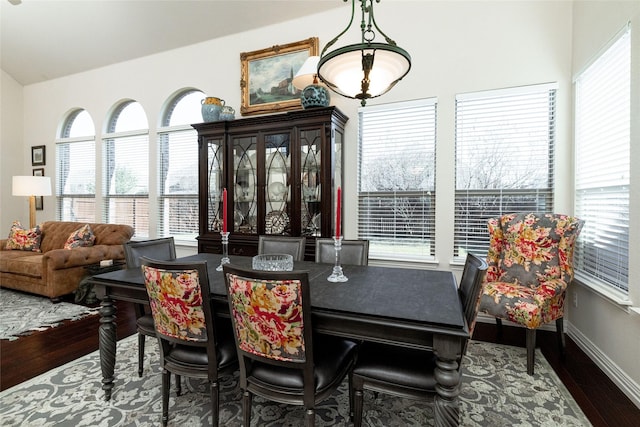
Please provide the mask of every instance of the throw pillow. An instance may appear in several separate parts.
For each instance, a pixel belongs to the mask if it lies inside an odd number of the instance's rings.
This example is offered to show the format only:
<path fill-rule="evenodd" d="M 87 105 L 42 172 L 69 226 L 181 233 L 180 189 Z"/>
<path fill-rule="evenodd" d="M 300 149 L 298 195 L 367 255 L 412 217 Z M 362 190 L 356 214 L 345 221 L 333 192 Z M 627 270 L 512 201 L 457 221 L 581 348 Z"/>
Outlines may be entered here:
<path fill-rule="evenodd" d="M 25 229 L 19 221 L 14 221 L 11 228 L 5 248 L 8 250 L 20 250 L 36 252 L 40 252 L 40 246 L 42 233 L 39 225 L 31 229 Z"/>
<path fill-rule="evenodd" d="M 89 224 L 85 224 L 84 226 L 70 234 L 64 246 L 64 249 L 71 249 L 81 247 L 88 247 L 93 246 L 95 240 L 95 236 L 91 229 Z"/>

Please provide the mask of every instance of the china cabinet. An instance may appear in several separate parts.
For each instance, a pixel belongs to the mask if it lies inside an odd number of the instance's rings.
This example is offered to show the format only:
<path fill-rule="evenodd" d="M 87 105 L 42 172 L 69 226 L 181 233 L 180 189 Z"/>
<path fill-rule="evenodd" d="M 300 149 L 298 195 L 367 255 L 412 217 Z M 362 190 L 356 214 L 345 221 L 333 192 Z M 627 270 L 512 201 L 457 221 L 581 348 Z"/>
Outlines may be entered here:
<path fill-rule="evenodd" d="M 306 259 L 314 259 L 315 237 L 330 237 L 335 229 L 336 188 L 342 185 L 343 173 L 342 148 L 347 117 L 335 107 L 325 107 L 242 119 L 193 124 L 198 133 L 199 155 L 199 223 L 198 252 L 222 253 L 221 234 L 225 220 L 229 237 L 229 255 L 255 255 L 257 251 L 258 235 L 307 236 Z M 226 213 L 222 195 L 225 189 L 227 194 Z"/>

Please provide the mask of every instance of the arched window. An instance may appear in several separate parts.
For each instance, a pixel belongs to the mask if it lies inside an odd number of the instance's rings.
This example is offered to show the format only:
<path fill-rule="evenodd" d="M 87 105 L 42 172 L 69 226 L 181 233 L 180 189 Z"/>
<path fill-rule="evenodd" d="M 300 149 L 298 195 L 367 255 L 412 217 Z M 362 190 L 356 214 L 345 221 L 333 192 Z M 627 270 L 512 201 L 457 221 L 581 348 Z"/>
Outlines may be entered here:
<path fill-rule="evenodd" d="M 63 221 L 95 222 L 96 179 L 95 148 L 95 127 L 92 119 L 87 111 L 82 109 L 76 109 L 66 116 L 62 124 L 56 143 L 56 194 L 57 198 L 56 219 Z"/>
<path fill-rule="evenodd" d="M 108 223 L 127 224 L 132 226 L 135 230 L 135 235 L 139 237 L 149 237 L 149 168 L 148 123 L 146 115 L 141 105 L 134 101 L 129 100 L 121 103 L 113 111 L 107 122 L 107 131 L 103 137 L 103 183 L 104 205 L 103 220 Z"/>
<path fill-rule="evenodd" d="M 161 126 L 158 132 L 159 185 L 158 230 L 159 237 L 172 236 L 177 240 L 196 242 L 195 238 L 198 234 L 198 155 L 197 132 L 189 124 L 202 121 L 201 110 L 201 101 L 205 96 L 202 92 L 195 90 L 186 90 L 174 96 L 168 103 L 161 120 Z"/>

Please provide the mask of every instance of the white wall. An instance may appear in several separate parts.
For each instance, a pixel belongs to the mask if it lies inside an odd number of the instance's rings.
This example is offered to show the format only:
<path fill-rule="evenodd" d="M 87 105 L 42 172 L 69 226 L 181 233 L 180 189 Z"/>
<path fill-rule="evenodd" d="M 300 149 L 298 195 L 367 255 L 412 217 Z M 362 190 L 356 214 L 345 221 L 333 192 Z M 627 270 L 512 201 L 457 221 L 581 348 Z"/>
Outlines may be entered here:
<path fill-rule="evenodd" d="M 30 149 L 23 144 L 23 87 L 4 71 L 0 69 L 0 238 L 6 238 L 11 224 L 14 219 L 21 219 L 24 225 L 28 225 L 29 216 L 28 199 L 24 197 L 12 196 L 12 175 L 31 175 L 32 171 L 28 168 L 30 157 Z"/>
<path fill-rule="evenodd" d="M 375 6 L 378 23 L 385 33 L 411 54 L 413 62 L 410 74 L 388 94 L 369 103 L 374 104 L 437 96 L 438 100 L 436 183 L 436 269 L 450 269 L 453 249 L 454 177 L 454 98 L 459 93 L 558 81 L 558 104 L 555 205 L 558 212 L 571 213 L 572 209 L 572 32 L 573 18 L 586 27 L 573 34 L 579 49 L 573 58 L 592 55 L 602 42 L 596 35 L 589 35 L 587 25 L 597 25 L 600 15 L 592 13 L 582 21 L 573 15 L 573 3 L 566 1 L 459 2 L 451 1 L 413 1 L 385 0 Z M 29 121 L 17 133 L 23 135 L 24 153 L 33 145 L 47 144 L 47 176 L 55 174 L 54 141 L 60 121 L 71 108 L 86 108 L 92 116 L 100 134 L 110 108 L 121 99 L 130 98 L 140 102 L 149 115 L 150 131 L 154 135 L 161 106 L 173 92 L 184 87 L 194 87 L 210 95 L 221 97 L 238 111 L 240 106 L 240 53 L 319 36 L 321 48 L 348 23 L 347 8 L 339 9 L 271 27 L 267 27 L 67 77 L 24 87 L 24 115 Z M 640 368 L 631 361 L 640 353 L 640 347 L 629 343 L 629 337 L 638 337 L 638 321 L 591 295 L 581 295 L 579 307 L 569 320 L 575 323 L 574 335 L 581 335 L 621 371 L 620 376 L 632 385 L 640 382 Z M 344 202 L 345 237 L 356 237 L 356 214 L 357 114 L 359 102 L 334 95 L 331 101 L 350 117 L 346 130 Z M 53 201 L 45 202 L 45 212 L 39 212 L 38 219 L 54 219 Z M 12 215 L 0 216 L 0 230 L 8 230 Z M 8 175 L 3 167 L 1 174 L 4 206 Z M 605 40 L 609 25 L 603 25 L 601 32 Z M 609 2 L 605 2 L 600 12 L 609 12 Z M 579 14 L 590 6 L 575 6 Z M 24 160 L 24 173 L 30 173 L 30 166 Z M 2 133 L 2 152 L 8 144 Z M 155 145 L 151 143 L 151 161 L 155 155 Z M 635 212 L 639 210 L 636 188 Z M 347 37 L 340 45 L 354 41 Z M 609 322 L 600 322 L 600 316 L 604 316 Z"/>
<path fill-rule="evenodd" d="M 581 1 L 574 4 L 572 73 L 577 74 L 586 67 L 627 23 L 631 22 L 632 67 L 631 110 L 631 166 L 630 209 L 632 213 L 630 224 L 630 269 L 629 298 L 636 306 L 640 306 L 640 265 L 636 262 L 640 251 L 640 175 L 640 125 L 640 1 L 605 2 L 601 1 Z M 568 302 L 577 298 L 577 307 L 569 307 L 568 317 L 570 334 L 574 339 L 633 400 L 640 408 L 640 366 L 638 362 L 640 353 L 640 315 L 606 298 L 583 285 L 575 285 L 569 288 Z"/>

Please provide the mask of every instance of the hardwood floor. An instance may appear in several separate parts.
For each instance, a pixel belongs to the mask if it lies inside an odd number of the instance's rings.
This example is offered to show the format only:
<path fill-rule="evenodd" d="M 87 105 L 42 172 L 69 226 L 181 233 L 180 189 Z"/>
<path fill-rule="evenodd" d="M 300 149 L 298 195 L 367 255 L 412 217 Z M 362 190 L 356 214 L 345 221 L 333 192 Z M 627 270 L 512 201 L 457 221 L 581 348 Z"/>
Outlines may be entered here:
<path fill-rule="evenodd" d="M 567 338 L 565 359 L 560 358 L 555 333 L 548 331 L 539 331 L 537 341 L 538 346 L 594 427 L 635 427 L 640 425 L 640 411 L 577 346 L 568 336 Z M 98 337 L 99 315 L 75 321 L 67 321 L 61 326 L 20 338 L 15 341 L 0 341 L 0 390 L 6 389 L 47 371 L 98 349 Z M 473 339 L 525 347 L 525 334 L 522 329 L 504 326 L 502 337 L 498 339 L 496 326 L 492 323 L 477 323 Z M 117 321 L 118 340 L 135 333 L 135 315 L 132 303 L 117 301 L 116 305 L 118 309 Z"/>

